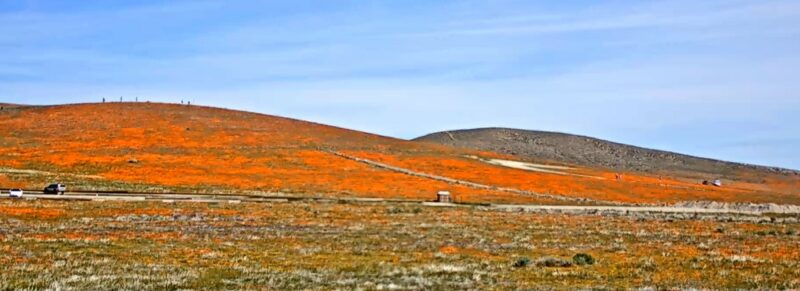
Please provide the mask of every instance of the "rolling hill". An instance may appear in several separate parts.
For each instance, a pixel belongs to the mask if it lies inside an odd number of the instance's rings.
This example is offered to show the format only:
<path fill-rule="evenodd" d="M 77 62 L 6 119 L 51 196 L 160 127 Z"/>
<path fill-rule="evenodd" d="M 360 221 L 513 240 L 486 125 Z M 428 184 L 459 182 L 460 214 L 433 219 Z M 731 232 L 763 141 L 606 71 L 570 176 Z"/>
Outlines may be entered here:
<path fill-rule="evenodd" d="M 742 171 L 796 175 L 800 172 L 781 168 L 760 166 L 729 162 L 628 145 L 585 136 L 553 132 L 500 128 L 484 128 L 480 129 L 460 130 L 434 133 L 414 139 L 416 141 L 430 142 L 457 147 L 491 151 L 535 160 L 611 169 L 611 170 L 656 173 L 683 173 L 699 178 L 711 179 L 716 177 L 729 175 L 733 176 Z"/>
<path fill-rule="evenodd" d="M 661 176 L 631 172 L 622 180 L 615 180 L 615 172 L 590 164 L 554 165 L 553 161 L 517 158 L 508 154 L 403 140 L 277 116 L 208 107 L 153 103 L 105 103 L 47 106 L 27 106 L 0 111 L 0 188 L 19 187 L 38 189 L 48 183 L 57 181 L 67 183 L 73 189 L 93 190 L 163 192 L 170 191 L 220 193 L 279 193 L 333 197 L 370 197 L 432 200 L 438 190 L 451 190 L 458 201 L 471 202 L 536 203 L 668 203 L 699 200 L 800 204 L 799 179 L 793 176 L 744 171 L 741 179 L 728 182 L 725 187 L 710 187 L 685 179 L 685 175 Z"/>

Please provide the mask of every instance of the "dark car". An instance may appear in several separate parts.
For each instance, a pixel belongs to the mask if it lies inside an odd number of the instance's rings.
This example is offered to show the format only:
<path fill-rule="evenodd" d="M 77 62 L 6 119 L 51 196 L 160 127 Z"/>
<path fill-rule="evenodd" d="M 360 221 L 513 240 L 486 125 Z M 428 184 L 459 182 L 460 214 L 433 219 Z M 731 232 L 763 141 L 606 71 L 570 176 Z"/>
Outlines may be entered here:
<path fill-rule="evenodd" d="M 43 192 L 46 194 L 63 194 L 66 190 L 66 186 L 63 184 L 51 184 L 44 188 Z"/>

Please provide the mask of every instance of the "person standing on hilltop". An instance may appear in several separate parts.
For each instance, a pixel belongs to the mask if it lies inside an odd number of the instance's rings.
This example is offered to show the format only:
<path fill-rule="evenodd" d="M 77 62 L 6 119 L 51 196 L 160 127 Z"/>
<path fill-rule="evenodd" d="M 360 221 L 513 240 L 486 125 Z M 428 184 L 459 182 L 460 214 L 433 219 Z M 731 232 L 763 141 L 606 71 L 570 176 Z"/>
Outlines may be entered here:
<path fill-rule="evenodd" d="M 102 101 L 103 104 L 104 102 L 105 104 L 106 100 L 103 96 Z"/>

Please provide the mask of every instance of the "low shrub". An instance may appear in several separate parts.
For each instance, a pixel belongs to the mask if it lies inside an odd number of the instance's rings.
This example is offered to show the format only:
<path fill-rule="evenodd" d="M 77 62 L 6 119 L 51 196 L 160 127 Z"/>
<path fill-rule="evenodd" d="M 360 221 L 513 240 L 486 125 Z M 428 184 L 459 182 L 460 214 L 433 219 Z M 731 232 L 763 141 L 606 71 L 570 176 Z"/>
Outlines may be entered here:
<path fill-rule="evenodd" d="M 591 255 L 583 253 L 579 253 L 574 256 L 573 257 L 573 262 L 577 265 L 593 265 L 595 262 L 595 260 Z"/>
<path fill-rule="evenodd" d="M 519 268 L 527 267 L 530 263 L 530 259 L 526 257 L 522 257 L 518 259 L 517 259 L 513 265 L 514 267 Z"/>

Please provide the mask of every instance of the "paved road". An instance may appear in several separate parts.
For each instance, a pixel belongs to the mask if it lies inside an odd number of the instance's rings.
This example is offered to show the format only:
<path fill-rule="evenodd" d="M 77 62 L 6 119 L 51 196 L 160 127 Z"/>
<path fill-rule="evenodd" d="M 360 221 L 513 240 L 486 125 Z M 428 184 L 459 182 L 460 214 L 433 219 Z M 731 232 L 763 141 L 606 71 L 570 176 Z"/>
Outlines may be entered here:
<path fill-rule="evenodd" d="M 262 203 L 288 202 L 295 201 L 334 202 L 388 203 L 421 203 L 421 200 L 390 199 L 372 198 L 341 198 L 306 196 L 280 195 L 248 195 L 226 194 L 171 194 L 149 193 L 68 193 L 62 195 L 33 193 L 25 192 L 23 199 L 61 200 L 96 201 L 147 201 L 180 202 L 223 203 L 239 203 L 243 202 Z M 1 194 L 0 198 L 15 199 L 8 197 L 8 194 Z"/>
<path fill-rule="evenodd" d="M 124 193 L 68 193 L 64 195 L 26 193 L 23 199 L 65 200 L 72 201 L 157 201 L 169 203 L 182 202 L 213 203 L 282 203 L 300 201 L 323 203 L 335 203 L 339 202 L 356 203 L 374 203 L 413 204 L 430 207 L 481 207 L 506 211 L 526 211 L 533 212 L 540 211 L 570 213 L 589 212 L 594 211 L 598 212 L 635 213 L 657 213 L 720 214 L 763 215 L 764 212 L 727 209 L 713 209 L 659 206 L 602 206 L 580 205 L 521 205 L 499 204 L 484 204 L 480 205 L 466 204 L 438 203 L 420 200 L 368 198 L 338 198 L 307 196 L 261 195 L 211 194 L 146 194 L 140 193 L 136 194 Z M 11 199 L 6 194 L 2 194 L 0 199 Z"/>

